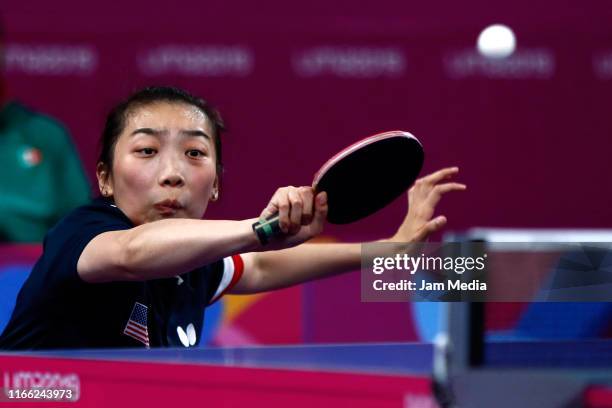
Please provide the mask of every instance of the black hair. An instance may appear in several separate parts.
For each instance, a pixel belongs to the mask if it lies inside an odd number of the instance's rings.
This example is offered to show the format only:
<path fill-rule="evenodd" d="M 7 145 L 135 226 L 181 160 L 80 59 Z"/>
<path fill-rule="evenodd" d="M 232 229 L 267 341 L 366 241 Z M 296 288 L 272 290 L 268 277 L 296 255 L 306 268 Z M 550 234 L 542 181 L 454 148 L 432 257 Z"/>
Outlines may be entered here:
<path fill-rule="evenodd" d="M 125 130 L 127 118 L 135 109 L 158 102 L 183 103 L 196 107 L 205 114 L 212 124 L 213 138 L 216 156 L 216 171 L 219 182 L 223 171 L 222 156 L 221 136 L 225 129 L 224 123 L 218 111 L 203 99 L 199 98 L 180 88 L 161 86 L 143 88 L 136 92 L 113 108 L 107 116 L 103 132 L 100 141 L 100 153 L 98 159 L 98 165 L 104 165 L 107 170 L 107 177 L 112 171 L 114 155 L 114 149 L 120 134 Z"/>

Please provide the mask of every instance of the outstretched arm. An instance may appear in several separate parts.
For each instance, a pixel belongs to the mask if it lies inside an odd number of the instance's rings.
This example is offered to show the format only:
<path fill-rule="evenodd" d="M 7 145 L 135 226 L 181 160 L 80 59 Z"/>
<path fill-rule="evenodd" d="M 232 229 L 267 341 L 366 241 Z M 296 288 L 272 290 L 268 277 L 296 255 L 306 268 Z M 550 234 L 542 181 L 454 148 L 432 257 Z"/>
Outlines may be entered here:
<path fill-rule="evenodd" d="M 329 243 L 311 244 L 307 243 L 295 247 L 279 250 L 244 254 L 245 270 L 242 278 L 234 288 L 231 293 L 254 293 L 291 286 L 300 283 L 359 269 L 361 260 L 361 243 Z M 443 169 L 417 180 L 408 193 L 409 207 L 407 214 L 397 231 L 392 237 L 380 241 L 387 242 L 417 242 L 424 241 L 432 233 L 442 228 L 446 223 L 446 218 L 441 215 L 433 218 L 436 206 L 443 195 L 449 192 L 466 190 L 466 185 L 450 181 L 459 172 L 457 167 Z M 302 202 L 296 203 L 299 195 L 293 194 L 293 198 L 280 198 L 279 202 L 285 203 L 289 221 L 286 229 L 300 235 L 302 226 L 300 220 L 313 220 L 307 227 L 320 231 L 322 227 L 321 214 L 327 211 L 326 207 L 319 206 L 315 203 L 314 216 Z M 307 208 L 304 214 L 298 209 Z"/>

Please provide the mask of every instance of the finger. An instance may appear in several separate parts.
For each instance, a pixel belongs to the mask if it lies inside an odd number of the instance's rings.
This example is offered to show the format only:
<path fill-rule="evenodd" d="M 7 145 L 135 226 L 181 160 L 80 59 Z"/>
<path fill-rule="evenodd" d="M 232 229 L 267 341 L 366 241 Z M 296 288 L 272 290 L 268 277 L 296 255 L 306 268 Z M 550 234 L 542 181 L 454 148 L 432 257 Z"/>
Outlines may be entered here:
<path fill-rule="evenodd" d="M 284 188 L 278 188 L 274 193 L 271 198 L 269 202 L 260 215 L 260 218 L 264 218 L 266 219 L 279 214 L 280 210 L 280 204 L 282 200 L 282 196 L 286 193 Z"/>
<path fill-rule="evenodd" d="M 302 214 L 301 225 L 308 225 L 312 221 L 313 215 L 313 204 L 314 206 L 313 197 L 313 189 L 310 187 L 301 187 L 298 191 L 302 199 L 303 206 L 302 210 Z"/>
<path fill-rule="evenodd" d="M 435 207 L 441 199 L 442 195 L 449 192 L 454 191 L 463 191 L 468 187 L 465 185 L 460 183 L 456 183 L 452 182 L 453 183 L 446 183 L 437 185 L 433 188 L 428 196 L 426 201 L 429 206 Z"/>
<path fill-rule="evenodd" d="M 416 242 L 420 242 L 424 241 L 433 233 L 441 229 L 447 222 L 446 216 L 439 216 L 427 222 L 417 233 L 413 241 Z"/>
<path fill-rule="evenodd" d="M 289 231 L 290 223 L 289 215 L 290 209 L 290 203 L 287 192 L 285 189 L 280 190 L 276 199 L 278 209 L 279 221 L 279 226 L 286 235 Z"/>
<path fill-rule="evenodd" d="M 288 192 L 288 198 L 290 203 L 289 218 L 290 223 L 289 228 L 289 233 L 294 234 L 298 232 L 301 226 L 302 212 L 303 206 L 302 199 L 296 188 L 291 187 Z"/>
<path fill-rule="evenodd" d="M 265 219 L 269 218 L 274 215 L 278 214 L 279 210 L 278 208 L 278 204 L 276 200 L 276 195 L 272 197 L 272 198 L 266 207 L 262 212 L 260 215 L 260 219 Z"/>
<path fill-rule="evenodd" d="M 436 184 L 443 180 L 450 178 L 457 174 L 459 171 L 459 167 L 447 167 L 449 168 L 444 168 L 426 176 L 421 179 L 430 184 Z"/>
<path fill-rule="evenodd" d="M 321 192 L 316 195 L 315 200 L 315 210 L 313 215 L 313 219 L 311 225 L 319 231 L 321 231 L 327 217 L 328 210 L 327 193 L 325 192 Z"/>
<path fill-rule="evenodd" d="M 462 191 L 467 189 L 467 186 L 465 184 L 453 182 L 449 182 L 451 183 L 438 184 L 435 188 L 434 190 L 441 194 L 443 194 L 452 191 Z"/>

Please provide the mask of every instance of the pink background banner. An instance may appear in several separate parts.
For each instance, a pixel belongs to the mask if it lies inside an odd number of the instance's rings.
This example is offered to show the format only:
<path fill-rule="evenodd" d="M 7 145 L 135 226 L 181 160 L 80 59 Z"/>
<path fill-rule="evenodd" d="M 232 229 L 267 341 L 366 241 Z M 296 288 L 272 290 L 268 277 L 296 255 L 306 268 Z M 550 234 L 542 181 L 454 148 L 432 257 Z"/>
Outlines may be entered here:
<path fill-rule="evenodd" d="M 406 129 L 422 140 L 426 152 L 425 173 L 446 165 L 461 166 L 461 180 L 469 185 L 469 193 L 447 197 L 439 211 L 448 216 L 451 230 L 477 226 L 526 227 L 611 227 L 612 192 L 608 183 L 612 96 L 612 12 L 604 1 L 589 2 L 579 8 L 551 1 L 491 5 L 483 1 L 454 4 L 413 4 L 391 0 L 353 7 L 348 3 L 313 2 L 299 10 L 276 0 L 265 7 L 238 0 L 215 5 L 187 1 L 180 7 L 154 8 L 141 0 L 116 6 L 86 6 L 73 0 L 35 7 L 9 0 L 2 6 L 6 30 L 6 76 L 9 94 L 62 120 L 71 131 L 92 182 L 99 134 L 108 108 L 134 89 L 150 84 L 172 84 L 184 87 L 216 104 L 231 128 L 223 143 L 227 169 L 220 201 L 210 207 L 209 218 L 241 218 L 257 216 L 277 187 L 308 184 L 317 168 L 338 150 L 360 138 L 383 130 Z M 328 228 L 327 234 L 351 239 L 374 238 L 390 234 L 402 219 L 405 204 L 402 198 L 387 209 L 355 225 Z M 498 22 L 508 24 L 517 35 L 517 52 L 506 60 L 492 61 L 478 55 L 474 47 L 478 34 L 486 25 Z"/>

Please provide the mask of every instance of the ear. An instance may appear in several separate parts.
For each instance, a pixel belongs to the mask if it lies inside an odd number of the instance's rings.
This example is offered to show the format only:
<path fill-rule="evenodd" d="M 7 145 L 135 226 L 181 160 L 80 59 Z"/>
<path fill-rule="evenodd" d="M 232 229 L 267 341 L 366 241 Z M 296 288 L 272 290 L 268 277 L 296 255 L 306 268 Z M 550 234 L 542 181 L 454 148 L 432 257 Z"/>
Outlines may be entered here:
<path fill-rule="evenodd" d="M 219 179 L 220 178 L 216 177 L 213 185 L 213 189 L 211 197 L 211 201 L 217 201 L 219 197 Z"/>
<path fill-rule="evenodd" d="M 100 192 L 103 197 L 109 197 L 113 195 L 112 178 L 109 172 L 108 167 L 105 163 L 99 162 L 96 167 L 96 175 Z"/>

